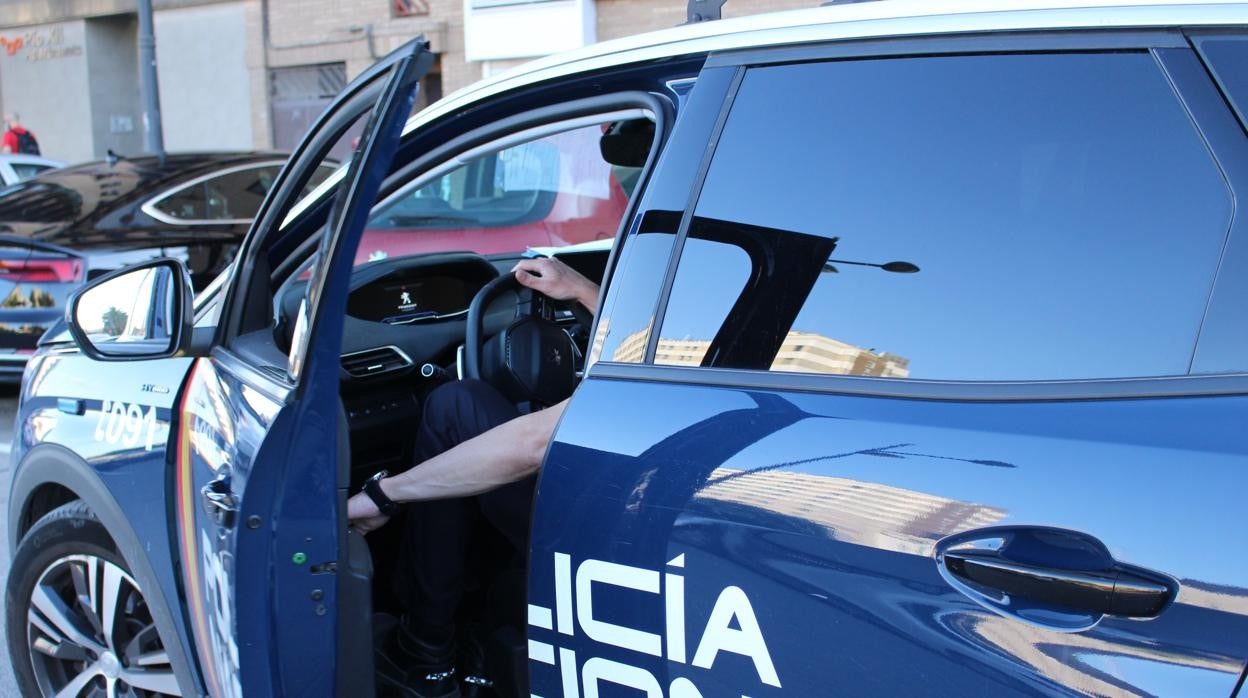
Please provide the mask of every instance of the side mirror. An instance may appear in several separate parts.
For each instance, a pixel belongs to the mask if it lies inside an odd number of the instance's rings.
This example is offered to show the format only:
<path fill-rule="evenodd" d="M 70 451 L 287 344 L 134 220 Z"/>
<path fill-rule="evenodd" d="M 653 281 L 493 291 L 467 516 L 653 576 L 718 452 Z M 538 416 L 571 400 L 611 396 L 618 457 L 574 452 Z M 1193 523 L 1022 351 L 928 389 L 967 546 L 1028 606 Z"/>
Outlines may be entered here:
<path fill-rule="evenodd" d="M 190 340 L 193 292 L 188 272 L 181 261 L 164 258 L 128 267 L 99 278 L 78 290 L 71 296 L 66 312 L 66 322 L 73 337 L 85 355 L 103 361 L 128 361 L 166 358 L 179 354 Z"/>

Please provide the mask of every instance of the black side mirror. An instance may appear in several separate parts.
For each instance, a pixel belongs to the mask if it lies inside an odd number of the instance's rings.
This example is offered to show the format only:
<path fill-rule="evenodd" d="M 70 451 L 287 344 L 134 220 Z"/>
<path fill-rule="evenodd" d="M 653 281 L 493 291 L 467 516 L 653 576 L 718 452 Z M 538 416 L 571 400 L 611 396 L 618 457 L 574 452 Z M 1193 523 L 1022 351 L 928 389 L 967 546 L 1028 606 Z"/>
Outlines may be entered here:
<path fill-rule="evenodd" d="M 174 259 L 163 258 L 128 267 L 104 276 L 77 290 L 71 297 L 66 312 L 66 322 L 73 337 L 85 355 L 100 361 L 128 361 L 167 358 L 181 353 L 191 336 L 193 292 L 188 271 L 182 262 Z"/>

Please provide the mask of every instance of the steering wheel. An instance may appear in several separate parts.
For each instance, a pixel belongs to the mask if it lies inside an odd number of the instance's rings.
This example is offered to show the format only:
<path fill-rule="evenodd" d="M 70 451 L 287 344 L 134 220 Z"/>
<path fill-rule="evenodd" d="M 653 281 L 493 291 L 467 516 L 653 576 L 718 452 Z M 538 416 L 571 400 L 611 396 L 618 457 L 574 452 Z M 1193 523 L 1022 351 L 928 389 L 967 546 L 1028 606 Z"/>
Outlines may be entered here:
<path fill-rule="evenodd" d="M 486 284 L 473 298 L 467 314 L 463 373 L 466 378 L 483 380 L 491 384 L 510 400 L 517 403 L 530 403 L 545 406 L 557 403 L 570 396 L 576 385 L 576 365 L 577 349 L 569 334 L 557 325 L 551 317 L 553 304 L 547 297 L 520 284 L 512 273 L 505 273 Z M 484 316 L 491 303 L 506 292 L 529 291 L 534 295 L 531 304 L 538 311 L 520 315 L 490 340 L 484 337 Z"/>

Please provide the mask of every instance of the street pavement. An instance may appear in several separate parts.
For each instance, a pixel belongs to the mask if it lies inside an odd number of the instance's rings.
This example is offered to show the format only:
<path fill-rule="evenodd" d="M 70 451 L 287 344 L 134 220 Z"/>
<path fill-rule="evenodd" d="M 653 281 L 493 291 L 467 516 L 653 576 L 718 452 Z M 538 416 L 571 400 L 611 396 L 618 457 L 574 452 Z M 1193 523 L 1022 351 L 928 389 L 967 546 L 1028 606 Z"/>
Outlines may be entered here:
<path fill-rule="evenodd" d="M 7 577 L 10 559 L 8 547 L 7 516 L 8 487 L 10 474 L 9 451 L 17 400 L 15 388 L 0 387 L 0 580 L 4 580 L 7 589 Z M 7 642 L 5 636 L 5 621 L 3 603 L 0 603 L 0 698 L 15 698 L 19 696 L 9 659 Z"/>

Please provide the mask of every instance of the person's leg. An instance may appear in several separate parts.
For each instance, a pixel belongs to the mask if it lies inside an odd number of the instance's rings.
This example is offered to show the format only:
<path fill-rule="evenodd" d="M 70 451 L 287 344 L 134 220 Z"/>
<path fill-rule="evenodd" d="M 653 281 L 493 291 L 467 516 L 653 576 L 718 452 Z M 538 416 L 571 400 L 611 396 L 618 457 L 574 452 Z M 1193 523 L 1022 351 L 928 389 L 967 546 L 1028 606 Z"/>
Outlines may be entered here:
<path fill-rule="evenodd" d="M 528 551 L 534 494 L 538 475 L 532 475 L 526 478 L 479 495 L 481 510 L 493 526 L 499 530 L 510 541 L 517 551 L 527 556 Z"/>
<path fill-rule="evenodd" d="M 453 695 L 453 681 L 437 679 L 421 680 L 447 671 L 454 665 L 456 617 L 464 580 L 465 559 L 478 509 L 472 497 L 407 504 L 404 513 L 404 531 L 395 574 L 395 591 L 404 609 L 396 636 L 396 643 L 379 662 L 379 671 L 389 659 L 392 666 L 404 666 L 418 674 L 402 683 L 416 687 L 417 695 Z M 440 386 L 427 396 L 417 437 L 416 460 L 420 463 L 519 415 L 514 406 L 487 384 L 477 381 L 457 381 Z"/>

